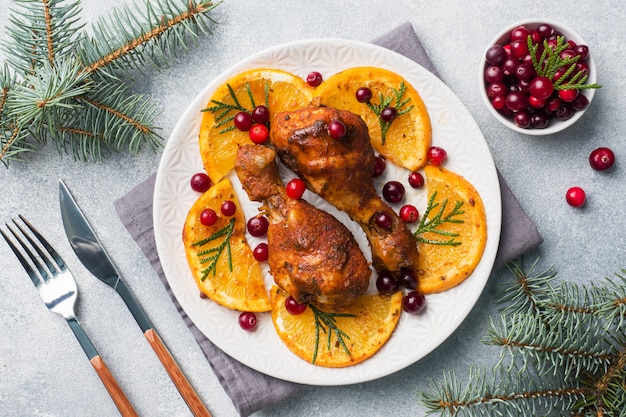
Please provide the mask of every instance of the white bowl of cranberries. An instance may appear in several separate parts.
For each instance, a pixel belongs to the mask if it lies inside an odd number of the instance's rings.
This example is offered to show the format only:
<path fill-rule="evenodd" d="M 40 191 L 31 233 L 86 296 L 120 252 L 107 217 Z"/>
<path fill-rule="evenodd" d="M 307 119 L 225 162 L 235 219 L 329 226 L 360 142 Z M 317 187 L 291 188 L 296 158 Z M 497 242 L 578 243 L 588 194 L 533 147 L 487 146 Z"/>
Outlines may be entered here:
<path fill-rule="evenodd" d="M 480 73 L 481 95 L 490 112 L 504 125 L 518 132 L 530 135 L 547 135 L 562 131 L 580 119 L 590 104 L 597 88 L 595 63 L 589 47 L 577 33 L 565 25 L 547 19 L 520 21 L 502 30 L 490 43 L 484 53 Z"/>

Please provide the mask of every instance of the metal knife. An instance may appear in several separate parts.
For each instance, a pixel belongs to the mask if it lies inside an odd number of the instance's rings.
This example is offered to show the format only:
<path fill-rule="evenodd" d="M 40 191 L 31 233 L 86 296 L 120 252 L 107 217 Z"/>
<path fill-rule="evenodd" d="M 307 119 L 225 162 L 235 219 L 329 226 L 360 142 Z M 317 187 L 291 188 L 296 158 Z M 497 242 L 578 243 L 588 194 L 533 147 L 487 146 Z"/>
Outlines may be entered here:
<path fill-rule="evenodd" d="M 63 181 L 59 180 L 60 207 L 64 228 L 70 244 L 79 259 L 92 274 L 111 287 L 121 296 L 140 327 L 146 338 L 195 417 L 212 417 L 198 395 L 157 333 L 152 324 L 125 284 L 109 256 Z"/>

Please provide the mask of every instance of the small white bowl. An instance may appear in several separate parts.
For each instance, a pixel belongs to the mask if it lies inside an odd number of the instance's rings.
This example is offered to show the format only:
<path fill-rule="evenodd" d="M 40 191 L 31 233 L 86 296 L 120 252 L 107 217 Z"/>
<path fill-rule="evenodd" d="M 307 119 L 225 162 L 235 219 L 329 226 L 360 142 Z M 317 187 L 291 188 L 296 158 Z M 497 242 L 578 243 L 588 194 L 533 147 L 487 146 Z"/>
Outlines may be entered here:
<path fill-rule="evenodd" d="M 503 45 L 507 43 L 511 31 L 516 27 L 523 26 L 530 30 L 536 29 L 540 24 L 545 23 L 549 25 L 556 31 L 560 32 L 567 40 L 571 40 L 578 44 L 588 45 L 581 36 L 569 27 L 563 24 L 547 19 L 528 19 L 513 24 L 505 28 L 496 35 L 485 49 L 480 67 L 479 81 L 481 97 L 488 109 L 498 121 L 509 128 L 517 132 L 525 134 L 538 136 L 554 134 L 563 130 L 572 125 L 581 118 L 590 106 L 596 89 L 587 89 L 583 90 L 585 95 L 589 102 L 586 108 L 582 110 L 576 111 L 572 117 L 565 121 L 561 121 L 555 118 L 551 118 L 547 127 L 542 129 L 536 128 L 521 128 L 516 125 L 511 117 L 506 117 L 494 108 L 486 92 L 486 83 L 484 77 L 484 72 L 487 64 L 484 58 L 487 50 L 495 44 L 499 44 Z M 593 56 L 592 48 L 590 48 L 590 54 L 586 61 L 589 68 L 589 74 L 586 84 L 592 84 L 596 82 L 596 68 Z"/>

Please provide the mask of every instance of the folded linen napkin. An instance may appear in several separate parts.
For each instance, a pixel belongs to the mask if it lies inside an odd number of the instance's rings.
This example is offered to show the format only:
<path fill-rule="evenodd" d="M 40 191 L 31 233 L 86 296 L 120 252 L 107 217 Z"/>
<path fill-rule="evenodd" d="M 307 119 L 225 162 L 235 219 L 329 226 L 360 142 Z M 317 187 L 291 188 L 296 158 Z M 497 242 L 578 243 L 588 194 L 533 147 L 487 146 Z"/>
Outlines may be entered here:
<path fill-rule="evenodd" d="M 245 417 L 259 410 L 278 403 L 302 389 L 302 385 L 280 380 L 260 373 L 238 362 L 220 350 L 201 333 L 185 313 L 175 298 L 166 280 L 159 260 L 154 236 L 152 210 L 154 188 L 156 175 L 153 175 L 127 194 L 114 202 L 116 210 L 121 220 L 148 260 L 166 289 L 181 316 L 201 348 L 223 387 L 241 416 Z M 500 244 L 494 268 L 499 268 L 509 261 L 542 243 L 542 239 L 537 230 L 520 205 L 499 173 L 502 198 L 502 228 Z M 422 47 L 410 23 L 406 23 L 375 40 L 373 43 L 401 53 L 436 74 L 436 70 Z"/>

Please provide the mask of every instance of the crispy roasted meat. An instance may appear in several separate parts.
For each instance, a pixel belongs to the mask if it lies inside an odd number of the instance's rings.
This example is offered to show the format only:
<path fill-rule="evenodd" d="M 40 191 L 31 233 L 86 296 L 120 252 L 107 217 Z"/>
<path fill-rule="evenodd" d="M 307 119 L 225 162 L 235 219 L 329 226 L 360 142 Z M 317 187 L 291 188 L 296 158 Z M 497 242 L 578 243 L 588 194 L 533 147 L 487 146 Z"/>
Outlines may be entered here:
<path fill-rule="evenodd" d="M 310 303 L 337 308 L 345 307 L 368 289 L 371 274 L 371 270 L 352 233 L 340 222 L 327 212 L 320 210 L 301 199 L 296 200 L 288 197 L 279 176 L 275 150 L 259 145 L 245 145 L 238 149 L 236 161 L 236 172 L 250 200 L 264 202 L 261 209 L 265 211 L 269 220 L 268 239 L 269 255 L 268 264 L 276 284 L 286 291 L 301 303 Z"/>
<path fill-rule="evenodd" d="M 360 117 L 350 112 L 327 107 L 309 107 L 297 111 L 280 113 L 273 118 L 270 139 L 284 165 L 293 171 L 306 182 L 308 187 L 337 208 L 344 211 L 363 228 L 371 247 L 373 264 L 376 269 L 396 272 L 405 269 L 416 270 L 418 263 L 418 252 L 415 239 L 404 223 L 385 202 L 381 200 L 375 189 L 372 177 L 375 155 L 371 145 L 367 126 Z M 335 120 L 342 121 L 346 127 L 346 135 L 340 139 L 333 139 L 328 132 L 328 125 Z M 375 219 L 377 214 L 382 212 L 389 214 L 392 219 L 391 228 L 387 230 L 377 225 Z"/>

